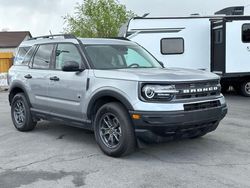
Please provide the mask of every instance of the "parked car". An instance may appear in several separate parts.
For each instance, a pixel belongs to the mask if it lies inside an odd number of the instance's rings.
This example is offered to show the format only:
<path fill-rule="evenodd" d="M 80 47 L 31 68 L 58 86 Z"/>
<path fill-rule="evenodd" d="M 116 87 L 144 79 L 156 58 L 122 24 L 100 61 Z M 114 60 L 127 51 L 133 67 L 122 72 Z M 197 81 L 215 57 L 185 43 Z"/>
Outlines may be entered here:
<path fill-rule="evenodd" d="M 38 121 L 45 120 L 63 122 L 69 125 L 94 130 L 96 140 L 101 149 L 105 154 L 117 157 L 131 153 L 137 147 L 137 138 L 146 141 L 158 141 L 167 138 L 194 138 L 202 136 L 209 132 L 214 131 L 227 112 L 226 102 L 220 91 L 220 81 L 218 76 L 212 73 L 196 70 L 164 68 L 157 60 L 144 49 L 135 43 L 126 40 L 110 39 L 86 39 L 76 38 L 71 35 L 57 35 L 34 38 L 21 44 L 17 53 L 18 57 L 8 74 L 9 88 L 9 99 L 13 124 L 20 131 L 29 131 L 35 128 Z M 25 56 L 20 58 L 19 52 L 29 48 Z"/>

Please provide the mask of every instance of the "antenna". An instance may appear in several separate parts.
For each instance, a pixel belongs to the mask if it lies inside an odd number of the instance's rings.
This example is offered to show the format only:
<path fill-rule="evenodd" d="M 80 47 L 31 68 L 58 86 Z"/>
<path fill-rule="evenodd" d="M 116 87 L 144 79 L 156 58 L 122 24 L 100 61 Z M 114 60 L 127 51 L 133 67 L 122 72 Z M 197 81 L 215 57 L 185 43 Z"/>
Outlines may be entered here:
<path fill-rule="evenodd" d="M 49 32 L 51 36 L 52 40 L 54 38 L 52 33 L 50 29 Z"/>

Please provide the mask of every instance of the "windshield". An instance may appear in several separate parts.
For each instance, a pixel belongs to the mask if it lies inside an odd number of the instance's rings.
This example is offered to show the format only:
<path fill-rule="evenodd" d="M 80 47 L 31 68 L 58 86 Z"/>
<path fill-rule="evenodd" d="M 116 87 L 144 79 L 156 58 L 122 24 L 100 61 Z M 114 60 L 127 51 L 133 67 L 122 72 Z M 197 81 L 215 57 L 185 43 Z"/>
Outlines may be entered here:
<path fill-rule="evenodd" d="M 158 61 L 152 56 L 144 49 L 139 46 L 133 45 L 128 46 L 124 45 L 87 45 L 89 46 L 85 46 L 88 58 L 92 63 L 95 69 L 115 69 L 136 68 L 162 68 Z"/>

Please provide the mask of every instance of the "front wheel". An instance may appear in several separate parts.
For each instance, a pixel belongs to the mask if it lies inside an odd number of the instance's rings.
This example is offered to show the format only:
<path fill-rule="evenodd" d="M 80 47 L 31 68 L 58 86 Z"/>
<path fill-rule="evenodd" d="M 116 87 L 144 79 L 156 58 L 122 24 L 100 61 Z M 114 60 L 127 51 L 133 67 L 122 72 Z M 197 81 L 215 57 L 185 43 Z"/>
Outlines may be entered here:
<path fill-rule="evenodd" d="M 127 111 L 121 104 L 116 102 L 111 102 L 113 103 L 108 103 L 102 106 L 98 111 L 95 118 L 94 123 L 95 137 L 98 144 L 102 151 L 109 156 L 118 157 L 126 155 L 134 151 L 136 144 L 135 134 L 132 125 L 131 120 Z"/>
<path fill-rule="evenodd" d="M 14 96 L 14 97 L 11 104 L 11 115 L 13 123 L 16 129 L 20 131 L 30 131 L 34 129 L 36 125 L 36 122 L 33 121 L 30 111 L 30 107 L 24 94 L 23 93 L 19 93 Z"/>

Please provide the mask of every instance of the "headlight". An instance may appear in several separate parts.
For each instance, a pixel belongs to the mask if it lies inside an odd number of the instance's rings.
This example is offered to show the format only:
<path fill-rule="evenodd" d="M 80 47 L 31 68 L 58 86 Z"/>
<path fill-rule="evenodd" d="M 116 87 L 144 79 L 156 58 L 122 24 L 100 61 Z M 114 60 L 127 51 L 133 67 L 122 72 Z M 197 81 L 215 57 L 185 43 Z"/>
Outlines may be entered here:
<path fill-rule="evenodd" d="M 179 93 L 180 92 L 176 90 L 174 85 L 155 85 L 147 84 L 143 86 L 141 90 L 141 95 L 144 100 L 151 101 L 171 101 L 175 94 Z"/>

